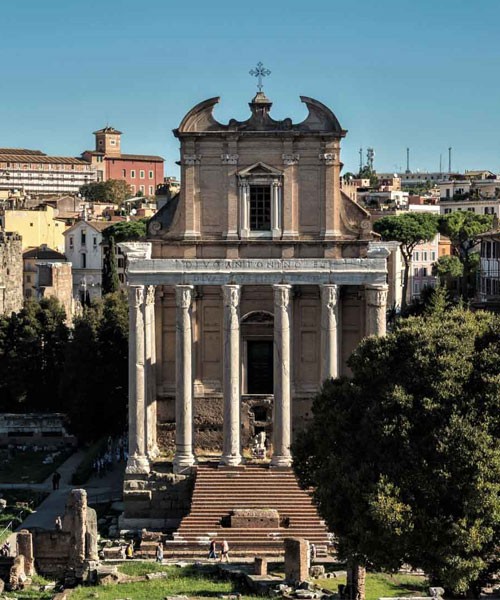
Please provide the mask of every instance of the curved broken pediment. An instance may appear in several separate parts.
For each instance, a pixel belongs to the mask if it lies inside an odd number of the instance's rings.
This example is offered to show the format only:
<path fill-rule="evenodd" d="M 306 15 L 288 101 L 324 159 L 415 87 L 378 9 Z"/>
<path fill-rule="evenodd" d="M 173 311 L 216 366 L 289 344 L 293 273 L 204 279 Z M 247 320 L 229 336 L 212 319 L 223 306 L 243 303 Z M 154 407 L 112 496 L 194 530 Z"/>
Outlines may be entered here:
<path fill-rule="evenodd" d="M 289 117 L 282 120 L 275 120 L 269 115 L 273 103 L 260 91 L 249 105 L 252 113 L 248 120 L 240 121 L 231 118 L 228 124 L 222 124 L 213 117 L 214 106 L 220 101 L 220 97 L 214 97 L 201 102 L 194 107 L 186 114 L 178 128 L 174 131 L 175 135 L 191 133 L 254 131 L 294 131 L 308 133 L 314 133 L 335 134 L 343 138 L 347 132 L 343 130 L 334 113 L 324 104 L 312 98 L 304 96 L 300 97 L 301 101 L 307 105 L 308 115 L 304 121 L 294 124 Z"/>

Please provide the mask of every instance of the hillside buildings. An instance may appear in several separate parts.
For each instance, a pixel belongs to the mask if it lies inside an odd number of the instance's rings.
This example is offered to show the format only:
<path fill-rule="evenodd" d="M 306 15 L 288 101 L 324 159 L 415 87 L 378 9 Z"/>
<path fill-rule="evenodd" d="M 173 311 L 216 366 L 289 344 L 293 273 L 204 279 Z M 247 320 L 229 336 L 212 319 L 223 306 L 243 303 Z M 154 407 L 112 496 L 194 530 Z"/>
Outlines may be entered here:
<path fill-rule="evenodd" d="M 64 238 L 63 233 L 66 227 L 65 222 L 57 217 L 58 212 L 51 205 L 43 204 L 31 210 L 25 209 L 4 209 L 0 210 L 0 228 L 4 231 L 15 232 L 21 236 L 23 249 L 45 245 L 59 252 L 64 252 Z"/>
<path fill-rule="evenodd" d="M 95 132 L 95 150 L 87 150 L 82 153 L 82 158 L 89 162 L 96 171 L 98 181 L 104 181 L 111 179 L 125 180 L 130 186 L 133 195 L 154 196 L 156 192 L 156 188 L 164 183 L 164 158 L 157 156 L 134 154 L 122 154 L 121 149 L 121 132 L 112 127 L 108 126 Z"/>

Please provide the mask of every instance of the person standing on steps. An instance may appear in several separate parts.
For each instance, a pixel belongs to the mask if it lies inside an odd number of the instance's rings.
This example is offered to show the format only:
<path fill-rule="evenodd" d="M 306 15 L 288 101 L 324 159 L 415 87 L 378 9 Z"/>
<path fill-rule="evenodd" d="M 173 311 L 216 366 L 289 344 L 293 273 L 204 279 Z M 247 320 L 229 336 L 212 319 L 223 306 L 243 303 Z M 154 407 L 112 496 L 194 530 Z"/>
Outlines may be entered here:
<path fill-rule="evenodd" d="M 159 541 L 157 546 L 156 549 L 156 561 L 157 563 L 162 564 L 163 562 L 164 554 L 163 545 L 161 541 Z"/>
<path fill-rule="evenodd" d="M 222 542 L 220 563 L 221 562 L 225 559 L 228 564 L 229 562 L 229 545 L 226 539 L 225 538 Z"/>
<path fill-rule="evenodd" d="M 55 527 L 56 531 L 62 531 L 62 521 L 61 516 L 57 516 L 55 520 Z"/>
<path fill-rule="evenodd" d="M 217 559 L 217 549 L 216 540 L 214 539 L 212 539 L 210 543 L 209 552 L 209 554 L 208 558 L 211 559 Z"/>
<path fill-rule="evenodd" d="M 58 490 L 59 488 L 60 481 L 61 477 L 60 473 L 57 471 L 53 473 L 52 479 L 53 491 Z"/>

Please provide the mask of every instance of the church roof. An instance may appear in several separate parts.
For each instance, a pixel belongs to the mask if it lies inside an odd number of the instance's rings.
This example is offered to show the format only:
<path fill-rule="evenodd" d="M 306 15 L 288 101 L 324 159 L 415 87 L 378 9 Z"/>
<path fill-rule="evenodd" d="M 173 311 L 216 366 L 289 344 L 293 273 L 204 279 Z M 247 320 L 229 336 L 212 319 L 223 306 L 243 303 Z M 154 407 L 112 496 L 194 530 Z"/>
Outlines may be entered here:
<path fill-rule="evenodd" d="M 232 119 L 226 124 L 219 123 L 213 116 L 214 106 L 220 101 L 219 97 L 210 98 L 198 104 L 189 111 L 182 121 L 178 129 L 174 130 L 174 134 L 178 137 L 184 134 L 234 132 L 244 131 L 251 132 L 259 132 L 274 131 L 284 132 L 288 131 L 295 132 L 321 134 L 331 134 L 337 137 L 344 137 L 347 132 L 343 130 L 337 118 L 329 108 L 317 100 L 301 95 L 300 100 L 308 107 L 308 115 L 304 121 L 294 124 L 290 118 L 278 121 L 269 116 L 272 103 L 263 92 L 258 92 L 249 104 L 251 111 L 251 115 L 245 122 Z"/>

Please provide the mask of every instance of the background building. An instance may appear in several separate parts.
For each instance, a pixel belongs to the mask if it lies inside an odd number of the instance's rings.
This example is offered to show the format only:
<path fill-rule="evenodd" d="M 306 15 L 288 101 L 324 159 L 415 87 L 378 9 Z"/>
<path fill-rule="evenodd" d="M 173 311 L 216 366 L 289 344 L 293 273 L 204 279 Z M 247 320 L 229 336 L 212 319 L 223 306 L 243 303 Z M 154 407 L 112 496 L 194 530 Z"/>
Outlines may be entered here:
<path fill-rule="evenodd" d="M 4 209 L 0 210 L 0 225 L 2 230 L 16 232 L 22 237 L 22 244 L 24 249 L 45 245 L 60 252 L 64 251 L 64 238 L 63 233 L 66 227 L 65 222 L 57 218 L 57 210 L 48 204 L 43 204 L 33 209 L 24 209 L 18 210 Z"/>
<path fill-rule="evenodd" d="M 98 180 L 103 181 L 110 179 L 124 180 L 130 185 L 133 195 L 155 196 L 156 188 L 164 183 L 164 158 L 157 156 L 134 154 L 122 154 L 121 149 L 121 132 L 112 127 L 108 126 L 95 132 L 95 150 L 87 150 L 82 153 L 82 158 L 89 162 L 96 170 Z"/>
<path fill-rule="evenodd" d="M 97 172 L 93 165 L 87 161 L 80 158 L 48 156 L 39 150 L 0 148 L 0 197 L 6 198 L 12 193 L 17 192 L 34 196 L 39 196 L 59 194 L 77 193 L 82 185 L 93 182 L 97 180 Z"/>

